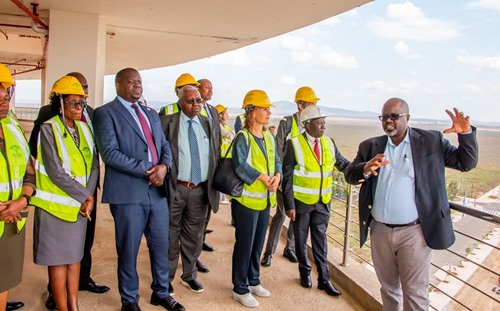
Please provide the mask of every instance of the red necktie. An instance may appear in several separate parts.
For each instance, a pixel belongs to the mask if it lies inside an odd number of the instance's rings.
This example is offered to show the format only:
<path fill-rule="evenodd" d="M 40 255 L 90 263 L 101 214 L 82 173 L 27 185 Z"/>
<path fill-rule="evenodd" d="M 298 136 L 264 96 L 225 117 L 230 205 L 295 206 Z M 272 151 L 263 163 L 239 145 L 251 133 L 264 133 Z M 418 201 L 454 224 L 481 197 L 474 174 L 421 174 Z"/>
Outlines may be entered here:
<path fill-rule="evenodd" d="M 152 160 L 154 166 L 158 163 L 158 157 L 155 145 L 151 131 L 147 122 L 145 118 L 139 110 L 139 108 L 135 102 L 132 106 L 136 113 L 140 122 L 141 127 L 152 155 Z"/>
<path fill-rule="evenodd" d="M 314 152 L 317 158 L 318 162 L 321 162 L 320 155 L 320 151 L 319 140 L 316 138 L 314 141 Z"/>
<path fill-rule="evenodd" d="M 80 121 L 87 123 L 87 120 L 85 116 L 85 114 L 82 110 L 81 120 Z"/>

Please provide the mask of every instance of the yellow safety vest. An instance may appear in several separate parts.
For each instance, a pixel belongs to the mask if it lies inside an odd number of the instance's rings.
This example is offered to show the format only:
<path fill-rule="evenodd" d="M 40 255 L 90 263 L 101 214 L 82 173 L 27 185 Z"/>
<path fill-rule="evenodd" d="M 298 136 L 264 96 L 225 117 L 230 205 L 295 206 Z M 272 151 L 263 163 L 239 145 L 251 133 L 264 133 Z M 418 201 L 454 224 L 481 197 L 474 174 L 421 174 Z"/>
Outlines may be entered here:
<path fill-rule="evenodd" d="M 224 157 L 228 151 L 231 144 L 231 139 L 224 137 L 222 137 L 221 152 L 221 156 Z M 224 128 L 227 132 L 231 132 L 231 128 L 227 125 L 224 125 Z"/>
<path fill-rule="evenodd" d="M 321 200 L 325 204 L 329 203 L 331 199 L 332 193 L 333 173 L 335 160 L 335 147 L 333 141 L 329 138 L 323 136 L 319 139 L 321 146 L 321 152 L 322 164 L 319 163 L 309 143 L 304 135 L 295 136 L 291 141 L 295 152 L 295 156 L 297 164 L 294 168 L 293 181 L 293 186 L 294 198 L 306 204 L 314 204 Z"/>
<path fill-rule="evenodd" d="M 242 130 L 241 132 L 249 143 L 249 150 L 246 162 L 253 168 L 265 175 L 274 176 L 275 172 L 275 153 L 276 151 L 275 140 L 271 133 L 264 131 L 263 134 L 266 153 L 265 156 L 252 135 L 246 130 Z M 276 193 L 268 191 L 264 183 L 258 179 L 250 185 L 244 184 L 242 196 L 233 198 L 248 208 L 259 211 L 266 209 L 269 200 L 271 207 L 276 206 Z"/>
<path fill-rule="evenodd" d="M 180 109 L 178 102 L 165 106 L 159 110 L 163 110 L 165 113 L 165 115 L 169 115 L 177 113 L 181 110 Z M 206 110 L 204 105 L 200 110 L 200 115 L 207 117 L 208 117 L 207 111 Z"/>
<path fill-rule="evenodd" d="M 298 122 L 294 117 L 294 115 L 291 115 L 292 122 L 291 126 L 291 130 L 289 134 L 287 136 L 286 140 L 292 139 L 293 138 L 301 134 L 299 130 Z"/>
<path fill-rule="evenodd" d="M 76 128 L 80 138 L 80 144 L 78 148 L 71 135 L 64 135 L 66 130 L 59 116 L 56 116 L 45 123 L 51 124 L 55 139 L 58 155 L 62 166 L 67 173 L 76 181 L 85 187 L 87 184 L 90 176 L 94 154 L 94 142 L 89 126 L 83 122 L 75 121 Z M 40 140 L 38 143 L 38 154 L 36 164 L 35 163 L 37 190 L 36 195 L 31 199 L 32 204 L 63 220 L 70 222 L 76 222 L 81 205 L 81 203 L 74 199 L 58 186 L 53 183 L 46 171 L 42 154 Z"/>
<path fill-rule="evenodd" d="M 30 155 L 29 150 L 29 146 L 27 142 L 22 129 L 17 123 L 12 124 L 9 122 L 0 122 L 5 142 L 6 152 L 6 158 L 2 152 L 0 152 L 0 202 L 8 201 L 10 199 L 16 199 L 21 196 L 24 177 L 29 159 Z M 16 222 L 18 232 L 20 232 L 25 224 L 26 220 L 24 217 L 22 220 Z M 3 234 L 5 224 L 3 220 L 0 220 L 0 238 Z"/>

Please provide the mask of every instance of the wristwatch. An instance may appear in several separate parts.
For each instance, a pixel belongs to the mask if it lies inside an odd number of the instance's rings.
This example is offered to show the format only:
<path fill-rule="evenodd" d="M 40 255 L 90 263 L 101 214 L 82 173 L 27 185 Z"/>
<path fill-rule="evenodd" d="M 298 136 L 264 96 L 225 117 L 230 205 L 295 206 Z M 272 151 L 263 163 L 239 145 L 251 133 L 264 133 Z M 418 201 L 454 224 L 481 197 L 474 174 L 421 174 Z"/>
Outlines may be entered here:
<path fill-rule="evenodd" d="M 27 194 L 21 194 L 21 198 L 22 197 L 26 198 L 27 202 L 27 205 L 30 205 L 31 196 Z"/>

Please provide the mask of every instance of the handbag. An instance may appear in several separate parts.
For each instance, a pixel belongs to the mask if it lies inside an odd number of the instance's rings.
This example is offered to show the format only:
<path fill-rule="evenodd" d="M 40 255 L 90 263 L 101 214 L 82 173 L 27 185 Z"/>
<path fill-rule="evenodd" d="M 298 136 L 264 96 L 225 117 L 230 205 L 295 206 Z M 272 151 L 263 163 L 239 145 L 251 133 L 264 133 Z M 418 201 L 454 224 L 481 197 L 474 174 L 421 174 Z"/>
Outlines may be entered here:
<path fill-rule="evenodd" d="M 232 158 L 226 158 L 230 150 L 232 151 L 232 146 L 235 138 L 231 143 L 225 156 L 220 160 L 218 165 L 215 171 L 212 183 L 212 188 L 222 193 L 235 197 L 241 197 L 243 189 L 243 181 L 236 175 L 234 166 Z"/>

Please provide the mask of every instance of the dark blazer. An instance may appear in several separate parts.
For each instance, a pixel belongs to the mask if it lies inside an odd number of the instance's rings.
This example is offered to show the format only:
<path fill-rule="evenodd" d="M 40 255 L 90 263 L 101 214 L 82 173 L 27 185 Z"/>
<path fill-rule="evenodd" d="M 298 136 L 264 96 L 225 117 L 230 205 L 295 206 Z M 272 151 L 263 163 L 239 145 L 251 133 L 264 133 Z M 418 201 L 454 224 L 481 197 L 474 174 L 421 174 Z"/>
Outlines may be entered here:
<path fill-rule="evenodd" d="M 34 122 L 34 125 L 30 135 L 29 142 L 30 152 L 33 157 L 36 158 L 37 154 L 38 137 L 40 130 L 41 125 L 56 115 L 53 110 L 51 104 L 40 107 L 37 118 Z M 86 109 L 92 122 L 93 119 L 94 108 L 87 106 Z"/>
<path fill-rule="evenodd" d="M 411 148 L 415 174 L 415 197 L 417 210 L 424 237 L 428 246 L 433 249 L 445 249 L 452 245 L 455 240 L 450 213 L 450 209 L 446 191 L 445 176 L 445 167 L 456 169 L 462 171 L 469 171 L 477 165 L 478 159 L 478 147 L 476 137 L 476 129 L 472 127 L 473 133 L 458 135 L 459 148 L 454 146 L 438 131 L 429 131 L 416 128 L 409 128 Z M 345 172 L 346 181 L 351 184 L 358 184 L 363 181 L 359 195 L 359 209 L 360 243 L 361 247 L 365 242 L 372 217 L 370 211 L 374 199 L 378 176 L 371 176 L 365 181 L 363 171 L 365 163 L 378 154 L 384 153 L 388 139 L 385 135 L 363 141 L 359 146 L 358 152 L 350 167 Z"/>
<path fill-rule="evenodd" d="M 175 114 L 163 116 L 160 119 L 163 132 L 170 144 L 172 151 L 173 157 L 172 172 L 168 187 L 169 193 L 170 207 L 173 204 L 177 185 L 177 179 L 179 168 L 179 152 L 178 141 L 180 122 L 180 113 L 175 113 Z M 218 212 L 219 204 L 219 193 L 211 187 L 215 170 L 218 163 L 220 152 L 220 144 L 216 141 L 213 129 L 211 129 L 209 119 L 203 116 L 198 116 L 205 132 L 209 138 L 210 152 L 208 175 L 208 181 L 207 192 L 210 206 L 214 213 Z"/>
<path fill-rule="evenodd" d="M 293 186 L 293 177 L 294 169 L 297 164 L 295 155 L 295 151 L 291 140 L 287 140 L 285 146 L 285 153 L 283 163 L 283 181 L 282 185 L 283 193 L 283 198 L 285 209 L 286 210 L 296 209 L 297 213 L 304 213 L 308 211 L 311 207 L 311 206 L 300 201 L 294 199 Z M 350 163 L 340 152 L 334 142 L 335 148 L 335 161 L 334 165 L 336 169 L 342 172 L 347 168 Z M 328 209 L 330 208 L 330 204 L 327 204 Z M 327 139 L 331 139 L 333 142 L 333 139 L 327 137 Z M 306 137 L 304 132 L 302 135 Z"/>
<path fill-rule="evenodd" d="M 130 113 L 116 97 L 113 101 L 95 109 L 93 123 L 95 134 L 96 142 L 105 166 L 105 176 L 104 180 L 102 202 L 113 204 L 132 204 L 142 202 L 148 194 L 149 184 L 146 172 L 152 167 L 152 163 L 148 159 L 148 146 L 139 126 Z M 141 105 L 149 120 L 160 163 L 166 165 L 170 168 L 172 164 L 172 154 L 169 145 L 162 132 L 158 114 L 153 109 Z M 163 185 L 164 194 L 166 195 L 166 185 Z"/>

